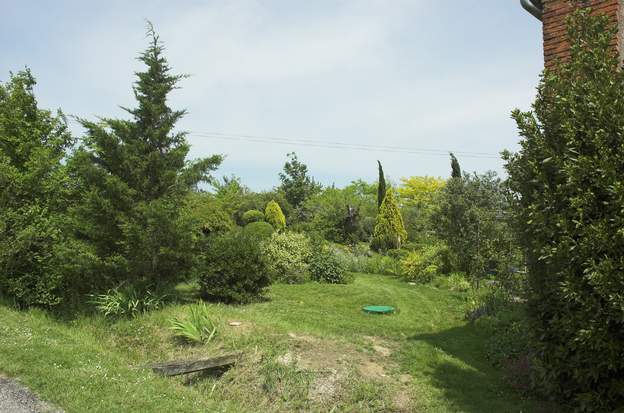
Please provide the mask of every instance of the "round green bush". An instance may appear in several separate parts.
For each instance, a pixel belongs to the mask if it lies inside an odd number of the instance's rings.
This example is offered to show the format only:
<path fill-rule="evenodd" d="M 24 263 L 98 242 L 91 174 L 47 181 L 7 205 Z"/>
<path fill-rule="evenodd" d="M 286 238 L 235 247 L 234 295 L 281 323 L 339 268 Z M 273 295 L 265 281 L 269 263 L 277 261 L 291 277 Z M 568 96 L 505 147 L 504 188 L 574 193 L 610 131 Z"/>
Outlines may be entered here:
<path fill-rule="evenodd" d="M 244 303 L 253 301 L 259 298 L 271 282 L 258 239 L 254 236 L 244 231 L 234 231 L 215 238 L 209 243 L 203 254 L 204 267 L 199 280 L 201 296 L 206 300 L 230 303 Z"/>
<path fill-rule="evenodd" d="M 243 214 L 241 218 L 243 222 L 243 223 L 248 224 L 254 222 L 264 221 L 265 216 L 263 212 L 258 210 L 253 209 L 248 211 L 247 211 Z"/>
<path fill-rule="evenodd" d="M 292 284 L 305 282 L 308 277 L 308 262 L 312 254 L 310 240 L 305 234 L 290 232 L 279 233 L 275 231 L 272 236 L 263 243 L 263 251 L 267 266 L 271 275 L 274 280 Z"/>
<path fill-rule="evenodd" d="M 274 230 L 273 226 L 266 222 L 262 221 L 254 222 L 248 224 L 243 228 L 243 232 L 248 235 L 255 238 L 257 240 L 261 241 L 267 239 L 271 237 L 275 230 Z"/>
<path fill-rule="evenodd" d="M 313 250 L 309 266 L 310 275 L 312 279 L 319 282 L 323 282 L 335 284 L 345 284 L 352 281 L 352 277 L 350 273 L 348 273 L 344 262 L 339 258 L 335 252 L 327 247 L 323 246 Z"/>

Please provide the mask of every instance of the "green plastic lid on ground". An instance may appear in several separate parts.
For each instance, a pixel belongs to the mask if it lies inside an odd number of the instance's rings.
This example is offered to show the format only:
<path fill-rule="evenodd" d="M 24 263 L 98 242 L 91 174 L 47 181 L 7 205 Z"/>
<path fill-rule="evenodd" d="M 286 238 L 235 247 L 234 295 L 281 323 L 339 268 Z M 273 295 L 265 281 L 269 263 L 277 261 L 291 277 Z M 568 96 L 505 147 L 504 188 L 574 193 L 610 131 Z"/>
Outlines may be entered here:
<path fill-rule="evenodd" d="M 395 308 L 391 306 L 379 305 L 367 305 L 369 306 L 365 306 L 361 309 L 366 313 L 373 314 L 391 314 L 395 312 Z"/>

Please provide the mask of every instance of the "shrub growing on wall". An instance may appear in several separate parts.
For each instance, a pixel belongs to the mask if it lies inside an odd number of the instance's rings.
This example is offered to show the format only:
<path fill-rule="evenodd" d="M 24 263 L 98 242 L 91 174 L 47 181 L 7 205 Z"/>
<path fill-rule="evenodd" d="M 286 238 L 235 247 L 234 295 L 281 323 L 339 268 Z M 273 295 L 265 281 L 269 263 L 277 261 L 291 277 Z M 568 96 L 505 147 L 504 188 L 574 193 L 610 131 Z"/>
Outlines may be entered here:
<path fill-rule="evenodd" d="M 579 12 L 570 20 L 568 30 L 572 45 L 570 61 L 543 75 L 532 111 L 512 113 L 523 138 L 518 154 L 505 154 L 510 186 L 516 194 L 517 227 L 527 258 L 530 288 L 529 304 L 535 348 L 536 380 L 545 392 L 573 402 L 578 411 L 610 412 L 624 404 L 624 215 L 621 210 L 624 203 L 624 72 L 620 69 L 619 57 L 610 45 L 614 32 L 605 17 L 589 17 L 587 12 Z"/>
<path fill-rule="evenodd" d="M 285 217 L 278 203 L 273 200 L 267 204 L 265 211 L 265 218 L 268 223 L 272 225 L 275 229 L 279 231 L 284 229 L 286 225 Z"/>

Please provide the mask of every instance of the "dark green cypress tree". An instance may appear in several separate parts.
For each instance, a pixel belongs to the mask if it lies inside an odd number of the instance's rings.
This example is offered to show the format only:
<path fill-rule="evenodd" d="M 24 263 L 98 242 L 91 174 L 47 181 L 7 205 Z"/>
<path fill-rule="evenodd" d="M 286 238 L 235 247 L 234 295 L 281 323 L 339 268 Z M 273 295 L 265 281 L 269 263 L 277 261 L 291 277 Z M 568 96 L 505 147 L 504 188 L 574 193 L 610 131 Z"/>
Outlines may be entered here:
<path fill-rule="evenodd" d="M 381 206 L 386 195 L 386 185 L 385 178 L 382 166 L 379 160 L 378 161 L 378 171 L 379 175 L 378 180 L 378 192 L 377 197 L 378 209 L 382 207 Z"/>
<path fill-rule="evenodd" d="M 457 159 L 453 153 L 450 153 L 451 161 L 451 177 L 454 178 L 461 178 L 461 170 L 460 165 Z"/>
<path fill-rule="evenodd" d="M 201 181 L 208 181 L 210 171 L 217 168 L 223 158 L 218 155 L 190 162 L 186 160 L 189 149 L 184 132 L 174 132 L 174 126 L 185 114 L 186 110 L 172 110 L 167 104 L 167 97 L 184 76 L 173 74 L 163 54 L 163 46 L 150 23 L 148 27 L 149 46 L 138 58 L 147 67 L 144 71 L 136 73 L 137 80 L 134 86 L 134 94 L 138 104 L 136 108 L 124 108 L 131 116 L 130 120 L 102 119 L 98 122 L 80 120 L 87 134 L 70 164 L 79 184 L 80 200 L 74 210 L 78 235 L 95 245 L 102 274 L 110 282 L 139 280 L 154 283 L 167 282 L 188 271 L 192 260 L 192 236 L 190 228 L 182 222 L 180 212 L 187 194 Z"/>

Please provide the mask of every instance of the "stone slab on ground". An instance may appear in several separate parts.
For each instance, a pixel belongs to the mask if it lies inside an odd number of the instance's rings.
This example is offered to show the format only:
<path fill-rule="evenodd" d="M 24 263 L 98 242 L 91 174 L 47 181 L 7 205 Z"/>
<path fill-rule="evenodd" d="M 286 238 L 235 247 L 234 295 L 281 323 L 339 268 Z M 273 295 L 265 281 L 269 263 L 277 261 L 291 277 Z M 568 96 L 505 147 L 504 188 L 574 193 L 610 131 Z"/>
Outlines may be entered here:
<path fill-rule="evenodd" d="M 16 381 L 0 376 L 0 413 L 62 413 L 62 411 L 41 400 L 27 388 Z"/>

